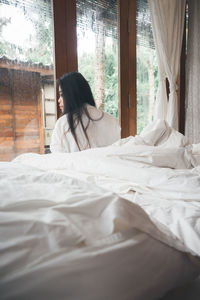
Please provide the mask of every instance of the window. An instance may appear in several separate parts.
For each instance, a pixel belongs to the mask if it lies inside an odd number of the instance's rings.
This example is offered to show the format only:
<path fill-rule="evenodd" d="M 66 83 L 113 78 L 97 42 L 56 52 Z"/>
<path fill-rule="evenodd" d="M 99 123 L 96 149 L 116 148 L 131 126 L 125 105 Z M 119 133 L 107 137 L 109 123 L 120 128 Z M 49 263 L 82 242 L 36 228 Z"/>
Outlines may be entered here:
<path fill-rule="evenodd" d="M 28 0 L 24 1 L 20 0 L 14 0 L 6 1 L 0 0 L 0 30 L 1 34 L 0 41 L 0 160 L 11 160 L 17 155 L 26 152 L 44 153 L 49 144 L 49 137 L 56 121 L 53 83 L 53 40 L 51 4 L 50 0 L 42 0 L 38 1 Z"/>
<path fill-rule="evenodd" d="M 111 0 L 107 1 L 103 0 L 94 1 L 88 0 L 76 0 L 77 20 L 77 39 L 78 45 L 77 50 L 78 54 L 78 69 L 88 81 L 92 89 L 97 106 L 118 118 L 118 39 L 117 0 Z"/>
<path fill-rule="evenodd" d="M 153 120 L 153 116 L 154 104 L 157 90 L 158 86 L 158 68 L 154 43 L 153 38 L 149 9 L 147 0 L 136 0 L 136 48 L 137 70 L 137 129 L 138 135 L 146 125 Z"/>

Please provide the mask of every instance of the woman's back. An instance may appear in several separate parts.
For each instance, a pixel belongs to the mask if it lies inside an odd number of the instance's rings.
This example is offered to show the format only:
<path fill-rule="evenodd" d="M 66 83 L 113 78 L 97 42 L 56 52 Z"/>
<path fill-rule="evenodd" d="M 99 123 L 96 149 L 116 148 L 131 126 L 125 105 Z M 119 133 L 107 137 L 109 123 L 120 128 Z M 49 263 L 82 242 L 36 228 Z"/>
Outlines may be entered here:
<path fill-rule="evenodd" d="M 69 128 L 66 114 L 59 118 L 55 126 L 52 136 L 51 144 L 50 146 L 51 152 L 73 152 L 81 150 L 85 150 L 89 148 L 102 147 L 107 146 L 111 144 L 120 139 L 120 132 L 121 130 L 117 119 L 107 113 L 100 110 L 93 106 L 86 104 L 89 115 L 91 119 L 89 120 L 86 114 L 82 114 L 82 120 L 84 127 L 88 129 L 86 130 L 89 141 L 89 144 L 86 137 L 80 122 L 79 122 L 75 128 L 76 135 L 79 146 L 79 148 Z"/>

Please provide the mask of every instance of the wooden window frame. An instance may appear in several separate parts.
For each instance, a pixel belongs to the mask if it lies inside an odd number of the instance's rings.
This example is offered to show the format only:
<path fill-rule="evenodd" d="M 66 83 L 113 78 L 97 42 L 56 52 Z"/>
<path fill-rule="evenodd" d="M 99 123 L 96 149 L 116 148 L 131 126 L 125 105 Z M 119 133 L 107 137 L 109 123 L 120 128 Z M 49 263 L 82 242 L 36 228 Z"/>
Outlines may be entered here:
<path fill-rule="evenodd" d="M 124 138 L 128 136 L 137 134 L 137 104 L 136 81 L 136 0 L 118 0 L 118 21 L 119 45 L 118 43 L 119 51 L 119 117 L 122 129 L 121 133 L 121 137 Z M 55 82 L 63 74 L 72 71 L 78 71 L 77 47 L 76 26 L 76 0 L 59 0 L 61 1 L 52 0 L 54 26 L 55 72 Z M 186 56 L 185 52 L 186 32 L 186 28 L 184 31 L 181 61 L 180 74 L 178 80 L 179 87 L 178 94 L 179 129 L 184 135 L 185 119 L 185 66 Z M 59 116 L 59 110 L 57 104 L 57 116 Z M 57 92 L 55 87 L 56 95 L 55 94 L 57 100 Z"/>
<path fill-rule="evenodd" d="M 136 23 L 133 17 L 136 11 L 135 4 L 136 6 L 136 0 L 119 0 L 118 4 L 119 20 L 119 117 L 122 129 L 122 137 L 136 134 L 136 55 L 136 38 L 135 34 L 136 30 Z M 64 73 L 78 70 L 77 49 L 76 26 L 76 0 L 59 0 L 61 1 L 52 0 L 54 27 L 54 35 L 55 81 Z M 57 116 L 59 116 L 59 110 L 57 104 Z M 57 100 L 57 92 L 55 87 L 56 94 L 55 96 Z M 124 45 L 129 45 L 125 47 Z"/>
<path fill-rule="evenodd" d="M 122 130 L 121 137 L 124 138 L 131 135 L 135 135 L 137 132 L 137 122 L 136 99 L 136 0 L 119 0 L 118 6 L 119 24 L 119 89 L 120 117 Z"/>
<path fill-rule="evenodd" d="M 55 1 L 57 0 L 52 0 L 53 15 L 54 33 L 54 81 L 55 99 L 59 98 L 58 97 L 57 84 L 56 86 L 57 79 L 61 77 L 65 73 L 79 70 L 78 69 L 77 50 L 76 23 L 76 0 L 63 0 Z M 59 117 L 61 112 L 60 111 L 56 100 L 56 105 L 57 117 Z"/>
<path fill-rule="evenodd" d="M 185 86 L 186 74 L 186 8 L 185 10 L 185 15 L 184 30 L 183 35 L 182 48 L 180 62 L 180 72 L 178 82 L 179 80 L 178 99 L 178 103 L 179 121 L 179 131 L 183 134 L 185 134 L 185 92 L 186 84 Z"/>
<path fill-rule="evenodd" d="M 119 0 L 119 62 L 120 72 L 119 77 L 120 87 L 120 113 L 122 129 L 122 137 L 124 137 L 137 134 L 137 91 L 136 80 L 137 76 L 136 71 L 137 64 L 136 55 L 136 0 Z M 178 89 L 177 93 L 178 97 L 178 110 L 179 130 L 183 135 L 185 132 L 185 80 L 186 76 L 185 72 L 186 60 L 186 10 L 185 12 L 185 23 L 183 37 L 182 48 L 180 62 L 180 70 L 177 82 L 178 84 Z M 166 81 L 166 88 L 169 95 L 169 84 L 167 79 Z"/>

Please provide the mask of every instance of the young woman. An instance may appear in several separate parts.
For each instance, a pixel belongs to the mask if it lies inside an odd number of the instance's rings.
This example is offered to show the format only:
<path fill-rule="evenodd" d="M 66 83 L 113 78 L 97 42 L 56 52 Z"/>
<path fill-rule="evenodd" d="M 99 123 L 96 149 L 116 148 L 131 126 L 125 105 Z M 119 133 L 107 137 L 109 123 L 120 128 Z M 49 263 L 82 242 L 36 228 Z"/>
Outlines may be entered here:
<path fill-rule="evenodd" d="M 96 147 L 101 147 L 109 145 L 120 139 L 120 132 L 121 130 L 117 119 L 107 113 L 97 109 L 94 100 L 89 84 L 81 74 L 77 72 L 72 72 L 63 75 L 58 81 L 59 93 L 60 96 L 58 100 L 59 107 L 63 114 L 63 116 L 58 119 L 53 130 L 50 148 L 52 152 L 74 152 Z"/>

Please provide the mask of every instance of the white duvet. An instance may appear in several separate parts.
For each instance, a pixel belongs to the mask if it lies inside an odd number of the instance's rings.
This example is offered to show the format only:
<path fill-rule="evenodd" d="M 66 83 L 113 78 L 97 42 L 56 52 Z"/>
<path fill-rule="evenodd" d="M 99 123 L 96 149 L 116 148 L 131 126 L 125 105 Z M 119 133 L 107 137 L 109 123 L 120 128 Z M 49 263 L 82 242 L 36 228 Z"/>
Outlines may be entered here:
<path fill-rule="evenodd" d="M 172 129 L 163 121 L 159 121 L 152 124 L 139 136 L 124 139 L 109 147 L 94 149 L 68 154 L 61 153 L 44 155 L 32 154 L 25 154 L 18 157 L 10 164 L 10 172 L 6 173 L 7 163 L 1 174 L 2 179 L 0 189 L 1 205 L 1 209 L 5 208 L 4 212 L 19 206 L 23 208 L 23 197 L 28 197 L 30 203 L 40 211 L 40 217 L 46 221 L 46 226 L 51 226 L 52 219 L 58 223 L 58 229 L 54 225 L 53 231 L 62 230 L 62 210 L 66 212 L 64 220 L 70 223 L 66 234 L 66 245 L 77 245 L 81 243 L 93 243 L 97 240 L 105 237 L 114 232 L 126 230 L 130 228 L 136 228 L 175 248 L 195 255 L 200 256 L 200 169 L 198 165 L 200 152 L 199 145 L 189 145 L 185 137 Z M 26 213 L 21 213 L 18 218 L 26 223 Z M 54 245 L 57 241 L 47 236 L 47 243 Z M 43 215 L 43 208 L 42 204 L 50 208 L 47 214 Z M 65 196 L 70 192 L 71 203 L 65 202 Z M 11 186 L 4 188 L 8 178 Z M 34 186 L 35 192 L 31 191 L 33 180 L 36 184 Z M 24 212 L 32 207 L 25 204 Z M 91 188 L 84 185 L 83 181 L 89 183 Z M 68 184 L 72 185 L 72 190 L 67 189 Z M 36 226 L 29 230 L 38 230 Z M 33 194 L 38 196 L 30 199 Z M 85 195 L 84 200 L 80 195 Z M 62 239 L 61 243 L 65 243 Z"/>

